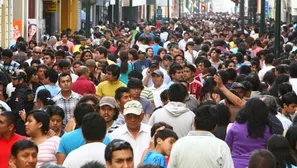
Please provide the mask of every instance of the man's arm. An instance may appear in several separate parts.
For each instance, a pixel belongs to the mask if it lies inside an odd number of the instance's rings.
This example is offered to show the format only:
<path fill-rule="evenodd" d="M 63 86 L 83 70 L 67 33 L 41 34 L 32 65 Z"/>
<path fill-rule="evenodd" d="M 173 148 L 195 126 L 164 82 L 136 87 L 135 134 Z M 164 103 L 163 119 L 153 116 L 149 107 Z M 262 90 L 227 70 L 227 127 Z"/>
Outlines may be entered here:
<path fill-rule="evenodd" d="M 147 74 L 143 76 L 145 76 L 143 80 L 143 85 L 147 87 L 148 87 L 148 84 L 150 76 L 150 70 L 148 69 L 147 68 L 145 74 Z"/>
<path fill-rule="evenodd" d="M 57 160 L 57 164 L 59 165 L 63 165 L 64 160 L 66 159 L 66 155 L 62 153 L 57 152 L 59 153 L 56 154 Z"/>

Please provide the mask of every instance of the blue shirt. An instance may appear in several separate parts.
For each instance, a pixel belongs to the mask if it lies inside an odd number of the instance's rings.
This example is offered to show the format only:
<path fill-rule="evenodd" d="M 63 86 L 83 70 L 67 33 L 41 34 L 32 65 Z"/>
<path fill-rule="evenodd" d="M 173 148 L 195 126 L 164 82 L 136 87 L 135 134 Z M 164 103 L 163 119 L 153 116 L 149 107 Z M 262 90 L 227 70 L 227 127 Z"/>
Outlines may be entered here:
<path fill-rule="evenodd" d="M 151 46 L 153 50 L 153 54 L 154 56 L 157 55 L 159 49 L 163 47 L 159 46 L 161 45 L 155 44 Z"/>
<path fill-rule="evenodd" d="M 143 164 L 151 164 L 160 166 L 164 168 L 168 168 L 167 167 L 165 156 L 159 153 L 153 151 L 149 151 L 151 152 L 148 152 L 144 159 Z"/>
<path fill-rule="evenodd" d="M 67 155 L 72 151 L 78 148 L 86 143 L 84 138 L 83 137 L 81 128 L 80 128 L 78 129 L 77 129 L 68 133 L 65 133 L 61 138 L 58 150 L 58 153 L 61 153 Z M 107 145 L 110 141 L 110 139 L 107 135 L 102 142 Z"/>
<path fill-rule="evenodd" d="M 135 62 L 134 63 L 134 69 L 141 73 L 142 73 L 142 72 L 145 68 L 149 67 L 149 61 L 146 59 L 142 61 L 139 60 Z"/>
<path fill-rule="evenodd" d="M 132 71 L 133 69 L 133 64 L 128 62 L 128 71 L 127 69 L 126 73 L 121 73 L 119 79 L 120 81 L 126 85 L 128 84 L 128 73 Z M 120 67 L 122 65 L 119 63 L 115 64 Z"/>
<path fill-rule="evenodd" d="M 61 89 L 61 88 L 55 85 L 41 85 L 43 86 L 39 86 L 36 91 L 36 94 L 34 100 L 35 103 L 37 99 L 37 95 L 40 90 L 44 89 L 48 90 L 51 94 L 51 96 L 52 98 L 58 95 Z"/>

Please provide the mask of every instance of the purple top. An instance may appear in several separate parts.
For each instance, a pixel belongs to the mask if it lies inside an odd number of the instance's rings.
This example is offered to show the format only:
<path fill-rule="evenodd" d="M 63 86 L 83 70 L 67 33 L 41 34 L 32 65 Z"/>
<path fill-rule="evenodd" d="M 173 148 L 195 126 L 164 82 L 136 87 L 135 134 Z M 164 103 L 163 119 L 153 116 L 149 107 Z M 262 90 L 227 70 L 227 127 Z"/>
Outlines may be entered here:
<path fill-rule="evenodd" d="M 254 139 L 250 137 L 248 137 L 248 134 L 247 123 L 239 124 L 241 123 L 234 122 L 230 129 L 227 133 L 225 140 L 228 145 L 232 150 L 231 152 L 235 168 L 244 168 L 248 167 L 248 165 L 249 157 L 254 150 L 266 148 L 266 144 L 268 139 L 271 135 L 270 131 L 268 126 L 267 125 L 264 134 L 264 138 L 260 138 Z"/>

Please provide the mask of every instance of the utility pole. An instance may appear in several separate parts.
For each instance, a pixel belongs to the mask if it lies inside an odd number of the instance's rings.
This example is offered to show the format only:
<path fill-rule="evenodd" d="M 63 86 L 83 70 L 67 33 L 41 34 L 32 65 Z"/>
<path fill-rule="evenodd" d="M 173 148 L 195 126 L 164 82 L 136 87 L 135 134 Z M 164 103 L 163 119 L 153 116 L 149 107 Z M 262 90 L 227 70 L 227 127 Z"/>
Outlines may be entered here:
<path fill-rule="evenodd" d="M 263 35 L 265 32 L 265 0 L 261 0 L 261 10 L 260 25 L 260 35 Z"/>
<path fill-rule="evenodd" d="M 240 0 L 240 21 L 241 19 L 240 26 L 243 33 L 244 31 L 244 0 Z"/>
<path fill-rule="evenodd" d="M 168 18 L 168 22 L 170 22 L 170 0 L 167 0 L 167 6 L 168 8 L 167 12 Z"/>
<path fill-rule="evenodd" d="M 197 11 L 198 15 L 198 19 L 200 19 L 200 0 L 198 0 L 198 5 L 197 3 L 198 7 L 197 9 L 199 9 Z"/>
<path fill-rule="evenodd" d="M 276 7 L 275 16 L 275 56 L 278 57 L 280 56 L 280 34 L 281 34 L 280 30 L 281 14 L 281 0 L 276 0 L 275 7 Z"/>
<path fill-rule="evenodd" d="M 90 16 L 90 9 L 91 5 L 90 0 L 87 0 L 86 5 L 86 25 L 85 23 L 86 38 L 89 39 L 90 37 L 90 19 L 91 21 Z"/>
<path fill-rule="evenodd" d="M 182 9 L 181 1 L 183 0 L 179 0 L 179 19 L 181 19 L 181 7 Z"/>

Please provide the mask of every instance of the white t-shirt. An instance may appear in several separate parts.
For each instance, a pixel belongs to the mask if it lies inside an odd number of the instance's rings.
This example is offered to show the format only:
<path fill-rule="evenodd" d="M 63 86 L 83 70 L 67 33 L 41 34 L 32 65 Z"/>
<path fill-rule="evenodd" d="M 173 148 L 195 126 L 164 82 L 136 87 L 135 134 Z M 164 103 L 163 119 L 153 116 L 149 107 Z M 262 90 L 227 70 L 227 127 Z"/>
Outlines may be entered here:
<path fill-rule="evenodd" d="M 187 61 L 188 62 L 192 64 L 194 64 L 192 63 L 196 61 L 195 60 L 198 56 L 198 52 L 194 50 L 193 51 L 193 57 L 192 54 L 187 51 L 185 53 L 185 58 Z M 193 59 L 194 57 L 194 61 Z"/>
<path fill-rule="evenodd" d="M 287 131 L 288 129 L 292 124 L 292 122 L 287 118 L 285 116 L 278 112 L 278 114 L 276 116 L 280 121 L 282 124 L 284 131 Z"/>
<path fill-rule="evenodd" d="M 106 145 L 102 143 L 98 142 L 94 142 L 92 143 L 88 143 L 78 148 L 69 153 L 69 154 L 66 158 L 63 164 L 66 168 L 79 168 L 88 162 L 93 161 L 97 161 L 105 165 L 105 160 L 104 156 Z"/>

